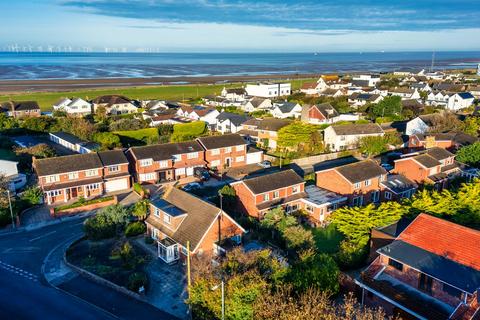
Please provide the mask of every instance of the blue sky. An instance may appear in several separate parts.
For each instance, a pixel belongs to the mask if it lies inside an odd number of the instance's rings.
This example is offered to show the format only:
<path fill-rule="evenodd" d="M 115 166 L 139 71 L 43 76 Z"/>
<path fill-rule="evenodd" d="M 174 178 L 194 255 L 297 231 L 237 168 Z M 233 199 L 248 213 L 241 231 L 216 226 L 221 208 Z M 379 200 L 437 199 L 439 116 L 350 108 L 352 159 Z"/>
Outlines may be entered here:
<path fill-rule="evenodd" d="M 334 51 L 419 50 L 480 50 L 480 0 L 426 0 L 376 1 L 344 0 L 290 1 L 218 0 L 55 0 L 16 0 L 0 2 L 3 26 L 0 30 L 0 47 L 12 44 L 39 46 L 55 46 L 90 47 L 97 50 L 107 47 L 132 51 L 150 48 L 163 51 Z"/>

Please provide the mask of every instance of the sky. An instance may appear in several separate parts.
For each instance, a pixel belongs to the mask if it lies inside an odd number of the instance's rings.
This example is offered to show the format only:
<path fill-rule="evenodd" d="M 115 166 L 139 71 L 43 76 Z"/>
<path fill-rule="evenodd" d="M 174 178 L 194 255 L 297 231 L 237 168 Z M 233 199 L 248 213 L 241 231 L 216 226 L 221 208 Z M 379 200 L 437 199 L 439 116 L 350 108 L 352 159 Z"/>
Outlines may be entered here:
<path fill-rule="evenodd" d="M 166 52 L 290 52 L 401 51 L 480 50 L 480 0 L 382 0 L 321 0 L 313 1 L 289 0 L 283 1 L 235 0 L 10 0 L 1 0 L 0 5 L 2 16 L 2 26 L 0 30 L 0 49 L 6 50 L 15 44 L 20 47 L 46 50 L 48 46 L 55 48 L 72 47 L 74 51 L 86 48 L 97 51 L 109 50 L 138 51 L 152 50 Z"/>

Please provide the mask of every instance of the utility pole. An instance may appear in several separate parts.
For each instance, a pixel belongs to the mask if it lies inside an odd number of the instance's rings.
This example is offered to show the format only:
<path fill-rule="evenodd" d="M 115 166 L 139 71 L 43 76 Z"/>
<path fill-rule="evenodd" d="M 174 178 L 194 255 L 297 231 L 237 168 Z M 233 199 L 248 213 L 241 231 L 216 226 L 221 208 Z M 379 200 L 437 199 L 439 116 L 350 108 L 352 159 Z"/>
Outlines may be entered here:
<path fill-rule="evenodd" d="M 15 229 L 16 227 L 13 213 L 11 199 L 10 194 L 10 190 L 7 189 L 7 192 L 9 204 L 10 211 L 12 223 L 12 228 Z"/>

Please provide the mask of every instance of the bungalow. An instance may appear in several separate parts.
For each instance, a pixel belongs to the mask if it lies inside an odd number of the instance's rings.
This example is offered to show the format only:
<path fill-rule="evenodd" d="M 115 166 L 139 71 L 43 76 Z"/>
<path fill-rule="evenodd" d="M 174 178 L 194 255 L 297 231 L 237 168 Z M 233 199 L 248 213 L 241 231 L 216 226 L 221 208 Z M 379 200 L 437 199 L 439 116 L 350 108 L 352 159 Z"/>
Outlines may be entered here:
<path fill-rule="evenodd" d="M 418 134 L 414 134 L 409 137 L 408 148 L 412 150 L 417 149 L 427 149 L 435 147 L 438 147 L 451 150 L 457 150 L 458 148 L 472 144 L 478 141 L 478 138 L 461 132 L 449 132 L 447 133 Z"/>
<path fill-rule="evenodd" d="M 59 100 L 55 105 L 54 103 L 53 109 L 57 111 L 63 111 L 69 115 L 74 116 L 84 116 L 92 113 L 92 104 L 80 98 L 76 98 L 72 100 L 68 98 L 64 98 Z"/>
<path fill-rule="evenodd" d="M 205 167 L 204 151 L 201 145 L 195 141 L 190 141 L 186 142 L 162 144 L 138 147 L 133 147 L 128 150 L 126 154 L 130 161 L 130 168 L 135 180 L 140 183 L 157 183 L 176 180 L 194 175 L 194 167 Z"/>
<path fill-rule="evenodd" d="M 316 105 L 304 105 L 303 108 L 301 121 L 313 124 L 329 124 L 334 123 L 340 121 L 354 121 L 359 120 L 359 116 L 352 114 L 339 114 L 337 110 L 329 103 L 323 103 Z"/>
<path fill-rule="evenodd" d="M 377 250 L 378 256 L 362 273 L 359 279 L 354 280 L 362 292 L 361 301 L 367 305 L 380 306 L 390 315 L 398 315 L 405 319 L 475 319 L 480 312 L 480 306 L 478 302 L 480 283 L 480 258 L 478 251 L 480 244 L 480 232 L 445 220 L 422 213 L 415 218 L 391 243 Z"/>
<path fill-rule="evenodd" d="M 410 84 L 410 86 L 411 89 L 415 89 L 419 91 L 427 92 L 431 92 L 432 90 L 428 83 L 414 83 Z"/>
<path fill-rule="evenodd" d="M 368 74 L 366 75 L 358 75 L 353 77 L 352 80 L 352 84 L 355 85 L 359 85 L 363 87 L 375 87 L 375 86 L 381 79 L 380 80 L 380 75 L 374 74 L 370 75 Z"/>
<path fill-rule="evenodd" d="M 421 115 L 407 122 L 406 127 L 405 134 L 409 136 L 415 134 L 424 134 L 427 132 L 434 126 L 436 119 L 442 115 L 438 114 L 428 114 L 426 115 Z"/>
<path fill-rule="evenodd" d="M 206 163 L 209 168 L 218 170 L 222 172 L 229 168 L 245 166 L 247 163 L 247 142 L 238 134 L 224 134 L 226 135 L 202 137 L 197 138 L 198 143 L 202 146 L 205 151 L 204 156 Z"/>
<path fill-rule="evenodd" d="M 359 140 L 364 137 L 383 136 L 384 132 L 379 124 L 369 123 L 367 124 L 358 124 L 338 125 L 334 125 L 329 127 L 324 130 L 324 143 L 330 150 L 335 151 L 339 151 L 356 148 Z"/>
<path fill-rule="evenodd" d="M 455 111 L 467 108 L 473 105 L 474 99 L 475 99 L 473 95 L 469 92 L 459 92 L 461 93 L 456 93 L 450 96 L 449 96 L 447 104 L 447 109 Z"/>
<path fill-rule="evenodd" d="M 247 121 L 251 119 L 251 117 L 234 113 L 226 112 L 221 112 L 216 118 L 216 123 L 215 130 L 223 134 L 228 133 L 236 133 L 242 129 L 242 124 Z"/>
<path fill-rule="evenodd" d="M 272 102 L 270 99 L 258 97 L 253 97 L 252 99 L 245 101 L 245 103 L 240 108 L 246 112 L 252 112 L 260 110 L 270 110 L 272 107 Z"/>
<path fill-rule="evenodd" d="M 187 106 L 181 106 L 177 111 L 176 115 L 195 121 L 202 121 L 206 122 L 209 126 L 211 128 L 215 126 L 217 122 L 216 118 L 220 113 L 216 108 L 200 106 L 193 106 L 195 107 Z"/>
<path fill-rule="evenodd" d="M 319 93 L 319 95 L 324 96 L 337 98 L 345 95 L 345 93 L 344 89 L 340 89 L 328 88 Z"/>
<path fill-rule="evenodd" d="M 377 203 L 381 201 L 381 192 L 383 189 L 382 182 L 386 181 L 387 171 L 372 160 L 365 160 L 332 168 L 316 171 L 316 186 L 344 196 L 348 198 L 347 203 L 352 206 L 360 206 L 372 203 Z"/>
<path fill-rule="evenodd" d="M 325 86 L 322 86 L 322 84 L 317 82 L 313 82 L 311 83 L 304 83 L 301 88 L 300 91 L 300 92 L 305 94 L 308 95 L 315 95 L 319 94 L 322 90 L 326 88 L 326 83 Z"/>
<path fill-rule="evenodd" d="M 405 88 L 399 87 L 401 88 L 395 88 L 389 91 L 390 95 L 394 96 L 398 96 L 402 98 L 403 99 L 420 99 L 420 95 L 418 90 L 416 89 Z"/>
<path fill-rule="evenodd" d="M 245 230 L 231 217 L 221 209 L 186 192 L 171 186 L 166 189 L 161 198 L 151 201 L 149 207 L 149 213 L 146 220 L 147 232 L 157 243 L 157 251 L 158 257 L 167 263 L 172 263 L 178 260 L 185 260 L 188 255 L 205 255 L 211 257 L 219 255 L 225 252 L 224 246 L 228 244 L 240 244 Z"/>
<path fill-rule="evenodd" d="M 8 101 L 0 104 L 0 112 L 6 113 L 7 116 L 15 118 L 30 117 L 40 117 L 41 113 L 40 107 L 36 101 Z"/>
<path fill-rule="evenodd" d="M 103 95 L 105 96 L 100 96 L 92 100 L 93 108 L 94 112 L 98 112 L 97 111 L 99 107 L 104 107 L 107 114 L 118 115 L 123 114 L 136 113 L 138 110 L 137 106 L 128 98 L 124 96 L 116 95 Z"/>
<path fill-rule="evenodd" d="M 130 175 L 128 169 L 128 161 L 124 154 L 121 150 L 108 151 L 50 158 L 40 159 L 33 159 L 33 167 L 38 177 L 39 184 L 46 198 L 46 203 L 50 205 L 60 202 L 65 202 L 82 198 L 89 198 L 99 196 L 105 193 L 117 191 L 126 190 L 130 188 Z"/>
<path fill-rule="evenodd" d="M 98 144 L 91 142 L 85 141 L 71 134 L 64 132 L 55 132 L 53 133 L 49 133 L 49 137 L 50 141 L 58 144 L 70 150 L 81 154 L 94 152 L 100 148 Z"/>
<path fill-rule="evenodd" d="M 300 118 L 301 116 L 302 110 L 302 106 L 299 104 L 295 102 L 290 102 L 284 101 L 286 102 L 278 103 L 274 103 L 271 113 L 274 117 L 282 119 L 289 118 Z"/>
<path fill-rule="evenodd" d="M 368 103 L 377 103 L 384 99 L 383 98 L 382 96 L 378 94 L 360 93 L 354 93 L 348 97 L 348 101 L 351 105 L 355 107 L 362 106 Z"/>

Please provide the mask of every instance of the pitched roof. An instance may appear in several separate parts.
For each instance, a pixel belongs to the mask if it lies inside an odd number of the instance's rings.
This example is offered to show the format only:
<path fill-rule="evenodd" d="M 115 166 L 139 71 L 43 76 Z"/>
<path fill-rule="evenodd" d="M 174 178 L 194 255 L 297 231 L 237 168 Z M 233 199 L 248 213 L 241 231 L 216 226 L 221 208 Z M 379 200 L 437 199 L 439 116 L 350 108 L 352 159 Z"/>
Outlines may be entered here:
<path fill-rule="evenodd" d="M 123 151 L 121 150 L 110 150 L 108 151 L 102 151 L 98 152 L 98 155 L 100 159 L 104 166 L 108 166 L 113 165 L 129 163 Z"/>
<path fill-rule="evenodd" d="M 446 159 L 455 155 L 443 148 L 438 147 L 434 147 L 429 149 L 426 152 L 428 155 L 439 161 L 442 160 Z"/>
<path fill-rule="evenodd" d="M 374 134 L 380 134 L 384 132 L 379 124 L 373 123 L 369 123 L 367 124 L 354 124 L 338 125 L 332 126 L 332 128 L 338 136 L 339 135 L 351 135 Z"/>
<path fill-rule="evenodd" d="M 85 154 L 81 154 L 41 159 L 34 159 L 34 167 L 36 172 L 38 176 L 46 176 L 56 174 L 72 172 L 81 170 L 85 170 L 99 168 L 104 167 L 97 153 L 87 153 Z"/>
<path fill-rule="evenodd" d="M 416 137 L 421 141 L 426 141 L 427 137 L 433 137 L 435 140 L 440 141 L 452 141 L 455 143 L 463 146 L 475 143 L 478 139 L 478 138 L 462 132 L 447 132 L 445 133 L 420 134 L 415 134 Z"/>
<path fill-rule="evenodd" d="M 339 115 L 338 111 L 329 103 L 321 103 L 323 104 L 314 105 L 310 108 L 317 108 L 322 115 L 327 119 L 335 117 Z"/>
<path fill-rule="evenodd" d="M 246 93 L 245 89 L 243 88 L 228 88 L 227 90 L 226 88 L 226 92 L 229 94 L 233 94 L 232 93 L 239 95 L 245 95 Z"/>
<path fill-rule="evenodd" d="M 427 154 L 422 154 L 414 157 L 412 158 L 415 160 L 425 167 L 427 168 L 431 168 L 437 166 L 441 164 L 440 162 L 431 156 Z"/>
<path fill-rule="evenodd" d="M 301 89 L 306 90 L 311 89 L 315 89 L 317 87 L 317 83 L 313 82 L 311 83 L 304 83 L 301 88 Z"/>
<path fill-rule="evenodd" d="M 387 171 L 372 160 L 366 160 L 344 165 L 334 169 L 338 172 L 353 184 L 354 183 L 360 182 L 386 174 L 387 174 Z"/>
<path fill-rule="evenodd" d="M 251 105 L 255 108 L 259 107 L 264 101 L 269 100 L 270 99 L 258 97 L 255 97 L 253 98 L 249 101 Z"/>
<path fill-rule="evenodd" d="M 39 110 L 40 108 L 37 102 L 35 101 L 7 101 L 9 102 L 5 102 L 0 105 L 1 108 L 10 111 L 16 111 L 35 110 Z"/>
<path fill-rule="evenodd" d="M 463 99 L 474 99 L 474 96 L 469 92 L 462 92 L 458 93 L 458 95 L 459 96 Z"/>
<path fill-rule="evenodd" d="M 276 104 L 276 107 L 283 113 L 288 113 L 292 111 L 298 104 L 299 103 L 291 102 L 282 102 L 284 103 Z"/>
<path fill-rule="evenodd" d="M 196 141 L 188 141 L 186 142 L 172 143 L 152 145 L 148 146 L 136 147 L 132 147 L 130 150 L 137 160 L 146 159 L 152 159 L 156 161 L 168 160 L 173 158 L 173 155 L 182 154 L 194 152 L 204 151 L 200 144 Z"/>
<path fill-rule="evenodd" d="M 261 130 L 270 131 L 277 131 L 284 127 L 288 125 L 293 121 L 285 119 L 269 118 L 265 118 L 267 119 L 260 120 L 257 126 L 257 129 Z"/>
<path fill-rule="evenodd" d="M 117 104 L 120 104 L 131 103 L 130 99 L 124 96 L 118 95 L 104 95 L 96 98 L 92 100 L 92 103 L 97 104 L 106 104 L 109 106 Z"/>
<path fill-rule="evenodd" d="M 294 170 L 289 169 L 284 171 L 279 172 L 260 176 L 243 180 L 243 182 L 254 194 L 258 194 L 283 188 L 305 182 L 300 176 L 293 171 Z"/>
<path fill-rule="evenodd" d="M 226 135 L 215 136 L 201 137 L 196 139 L 204 146 L 207 150 L 240 145 L 247 145 L 246 141 L 238 134 L 224 134 Z"/>
<path fill-rule="evenodd" d="M 238 126 L 247 121 L 251 119 L 252 118 L 246 115 L 242 115 L 234 113 L 227 112 L 223 112 L 219 114 L 216 119 L 221 122 L 228 120 L 236 126 Z"/>

